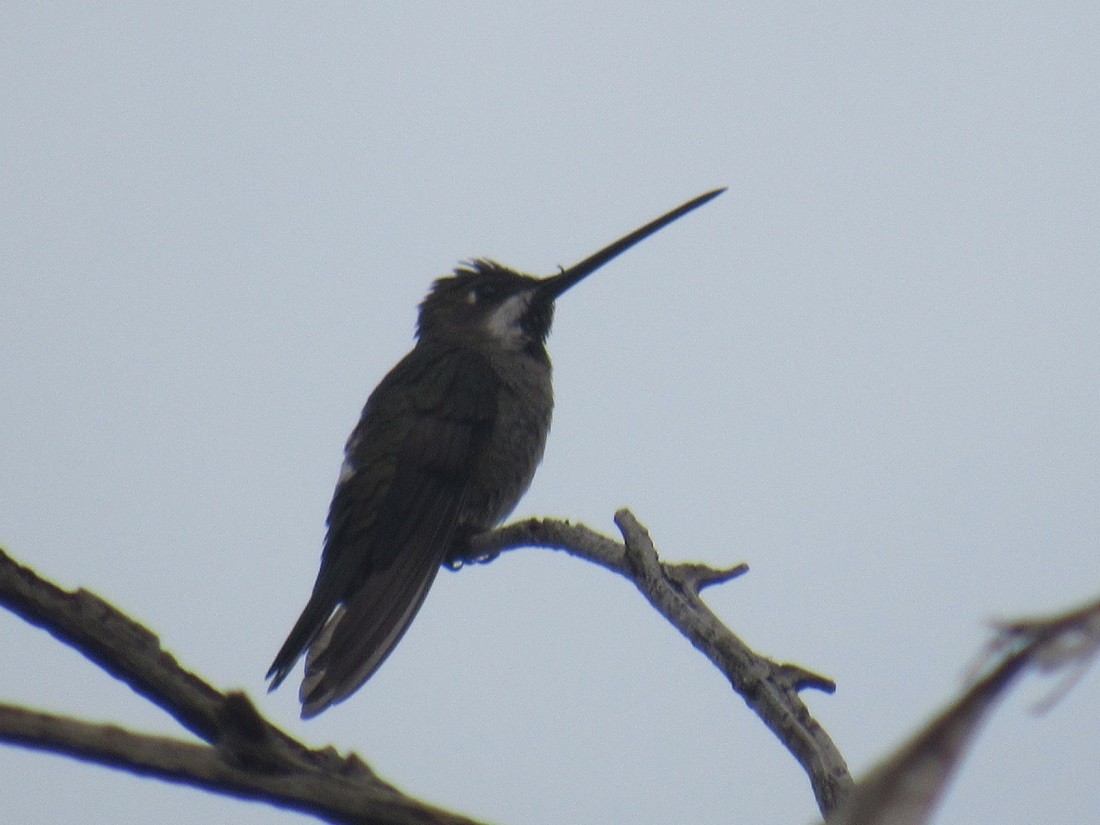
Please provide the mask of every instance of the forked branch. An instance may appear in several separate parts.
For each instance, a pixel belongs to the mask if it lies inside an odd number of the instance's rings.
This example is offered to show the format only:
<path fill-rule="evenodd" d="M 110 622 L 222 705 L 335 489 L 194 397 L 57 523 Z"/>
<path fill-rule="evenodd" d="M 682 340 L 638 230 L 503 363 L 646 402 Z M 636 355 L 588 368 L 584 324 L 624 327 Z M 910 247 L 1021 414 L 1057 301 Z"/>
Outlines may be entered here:
<path fill-rule="evenodd" d="M 154 634 L 94 594 L 83 590 L 65 591 L 0 552 L 0 603 L 70 646 L 168 712 L 206 745 L 150 735 L 0 704 L 0 740 L 220 792 L 308 812 L 337 823 L 468 823 L 472 820 L 419 802 L 382 781 L 355 754 L 342 757 L 332 749 L 311 750 L 263 718 L 244 694 L 221 692 L 178 664 Z M 624 575 L 633 581 L 649 602 L 719 668 L 734 688 L 805 767 L 823 813 L 834 807 L 852 784 L 839 752 L 802 703 L 797 691 L 810 687 L 832 692 L 833 682 L 796 666 L 778 664 L 753 652 L 713 615 L 698 592 L 746 572 L 744 564 L 721 570 L 698 564 L 663 564 L 645 530 L 627 510 L 615 515 L 623 543 L 565 521 L 529 519 L 474 538 L 467 561 L 486 561 L 507 550 L 530 546 L 560 549 Z"/>
<path fill-rule="evenodd" d="M 795 665 L 777 663 L 753 651 L 714 614 L 699 595 L 703 588 L 730 580 L 748 571 L 747 564 L 718 569 L 695 563 L 667 564 L 660 561 L 649 534 L 628 509 L 617 512 L 615 520 L 624 540 L 617 542 L 584 526 L 563 521 L 531 519 L 514 523 L 475 538 L 470 545 L 470 561 L 489 561 L 503 551 L 532 546 L 560 550 L 602 566 L 631 580 L 652 605 L 729 679 L 731 686 L 798 760 L 809 777 L 822 814 L 835 808 L 851 788 L 852 781 L 842 756 L 826 732 L 809 713 L 798 692 L 809 687 L 831 693 L 835 688 L 833 681 Z"/>

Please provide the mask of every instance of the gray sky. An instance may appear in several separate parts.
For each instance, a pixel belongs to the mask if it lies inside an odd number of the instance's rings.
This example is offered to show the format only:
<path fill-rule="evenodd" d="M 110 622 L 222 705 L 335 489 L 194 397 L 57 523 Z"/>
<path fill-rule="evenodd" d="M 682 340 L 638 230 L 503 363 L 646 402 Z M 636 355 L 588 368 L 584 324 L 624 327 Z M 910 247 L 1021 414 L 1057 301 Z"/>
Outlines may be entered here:
<path fill-rule="evenodd" d="M 1100 364 L 1099 6 L 911 4 L 907 9 L 806 4 L 554 5 L 534 9 L 426 6 L 148 4 L 111 10 L 7 3 L 0 25 L 0 353 L 0 540 L 15 556 L 65 585 L 89 587 L 148 624 L 183 662 L 220 686 L 248 689 L 272 719 L 313 744 L 356 750 L 388 779 L 431 801 L 501 823 L 809 822 L 816 810 L 802 771 L 703 658 L 654 614 L 626 581 L 541 550 L 513 553 L 489 566 L 441 576 L 407 637 L 373 680 L 350 700 L 307 724 L 297 721 L 296 681 L 266 698 L 262 676 L 312 587 L 343 443 L 370 389 L 411 344 L 416 305 L 433 278 L 475 255 L 546 275 L 701 191 L 728 184 L 726 195 L 628 253 L 561 301 L 552 340 L 558 407 L 544 464 L 516 514 L 566 516 L 610 532 L 615 508 L 631 505 L 667 558 L 750 563 L 753 573 L 710 594 L 707 601 L 755 648 L 835 677 L 836 696 L 806 695 L 856 773 L 865 769 L 955 693 L 991 619 L 1069 607 L 1100 590 Z M 996 714 L 950 794 L 938 822 L 1078 823 L 1100 816 L 1095 770 L 1100 732 L 1100 673 L 1095 670 L 1043 719 L 1028 711 L 1052 686 L 1031 678 Z M 0 807 L 14 821 L 295 822 L 298 816 L 3 747 Z M 172 721 L 40 631 L 0 614 L 0 699 L 175 734 Z"/>

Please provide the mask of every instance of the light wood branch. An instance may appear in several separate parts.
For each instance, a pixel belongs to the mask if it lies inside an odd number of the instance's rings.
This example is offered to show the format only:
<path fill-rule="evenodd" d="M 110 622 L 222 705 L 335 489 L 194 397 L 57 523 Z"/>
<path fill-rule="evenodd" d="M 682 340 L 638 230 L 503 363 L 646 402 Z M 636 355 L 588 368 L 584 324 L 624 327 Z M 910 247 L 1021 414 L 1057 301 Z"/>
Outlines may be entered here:
<path fill-rule="evenodd" d="M 311 750 L 263 718 L 244 694 L 221 692 L 181 666 L 161 646 L 155 635 L 97 596 L 84 590 L 64 591 L 0 552 L 0 602 L 33 624 L 39 625 L 165 710 L 206 744 L 191 743 L 0 705 L 0 741 L 61 753 L 77 758 L 310 813 L 330 821 L 356 823 L 471 823 L 462 816 L 422 804 L 382 781 L 354 753 L 342 758 L 334 749 Z M 662 615 L 717 666 L 734 688 L 805 768 L 823 814 L 834 808 L 851 788 L 851 780 L 838 750 L 802 702 L 797 692 L 808 687 L 832 692 L 833 682 L 795 665 L 776 663 L 753 652 L 710 611 L 698 593 L 747 572 L 745 564 L 720 570 L 696 563 L 662 564 L 648 534 L 628 510 L 615 515 L 622 543 L 580 526 L 557 520 L 525 520 L 473 538 L 462 562 L 486 562 L 506 550 L 535 546 L 559 549 L 628 577 Z"/>
<path fill-rule="evenodd" d="M 628 509 L 618 511 L 614 519 L 624 539 L 619 543 L 584 526 L 558 520 L 531 519 L 514 523 L 471 539 L 467 561 L 487 563 L 506 550 L 533 547 L 560 550 L 613 571 L 631 580 L 649 602 L 723 673 L 740 696 L 796 758 L 806 772 L 823 816 L 839 804 L 851 790 L 852 780 L 840 752 L 800 698 L 799 691 L 810 687 L 830 693 L 836 688 L 832 681 L 795 665 L 777 663 L 753 651 L 716 616 L 699 596 L 700 589 L 737 577 L 749 569 L 743 564 L 720 570 L 696 563 L 666 564 L 660 561 L 649 534 Z"/>

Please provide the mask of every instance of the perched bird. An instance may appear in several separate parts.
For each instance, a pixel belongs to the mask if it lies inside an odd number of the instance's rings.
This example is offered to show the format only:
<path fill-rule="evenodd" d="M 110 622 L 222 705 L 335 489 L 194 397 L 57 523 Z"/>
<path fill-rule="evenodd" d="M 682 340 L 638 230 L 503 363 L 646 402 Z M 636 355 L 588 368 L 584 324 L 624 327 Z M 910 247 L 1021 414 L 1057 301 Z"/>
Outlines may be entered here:
<path fill-rule="evenodd" d="M 328 532 L 313 593 L 267 674 L 274 691 L 306 651 L 305 675 L 300 690 L 303 718 L 310 718 L 352 694 L 379 668 L 414 618 L 441 565 L 460 552 L 469 537 L 498 525 L 513 509 L 530 484 L 543 453 L 552 413 L 551 364 L 544 344 L 551 328 L 555 299 L 579 281 L 632 246 L 720 194 L 721 188 L 696 197 L 566 270 L 542 279 L 479 259 L 436 281 L 419 308 L 416 345 L 374 389 L 348 442 L 328 518 Z"/>

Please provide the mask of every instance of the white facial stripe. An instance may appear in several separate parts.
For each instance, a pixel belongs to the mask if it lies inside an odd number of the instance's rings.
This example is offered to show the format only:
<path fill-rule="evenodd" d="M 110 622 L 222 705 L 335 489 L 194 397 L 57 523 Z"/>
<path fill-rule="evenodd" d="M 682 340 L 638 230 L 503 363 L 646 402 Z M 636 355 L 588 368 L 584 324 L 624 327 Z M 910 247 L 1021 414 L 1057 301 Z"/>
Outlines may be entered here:
<path fill-rule="evenodd" d="M 485 322 L 485 329 L 494 337 L 503 342 L 518 346 L 523 343 L 523 335 L 519 322 L 529 306 L 532 294 L 529 290 L 512 296 L 507 299 L 489 314 Z"/>

